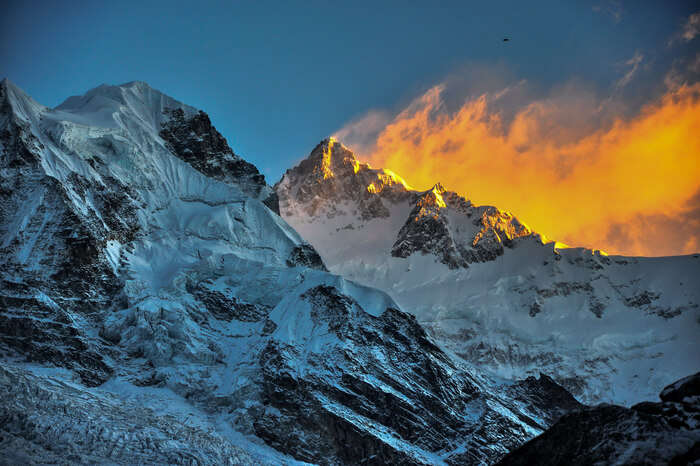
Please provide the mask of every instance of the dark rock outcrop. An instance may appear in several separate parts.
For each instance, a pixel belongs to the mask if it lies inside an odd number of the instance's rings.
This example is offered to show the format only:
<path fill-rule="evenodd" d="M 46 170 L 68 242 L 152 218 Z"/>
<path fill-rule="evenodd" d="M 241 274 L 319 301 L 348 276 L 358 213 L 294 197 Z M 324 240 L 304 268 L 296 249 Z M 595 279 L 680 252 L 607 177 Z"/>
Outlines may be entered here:
<path fill-rule="evenodd" d="M 239 187 L 247 194 L 255 198 L 260 197 L 266 206 L 279 215 L 279 205 L 276 194 L 267 186 L 264 177 L 255 166 L 234 153 L 223 136 L 216 129 L 211 123 L 208 115 L 201 111 L 189 118 L 181 108 L 164 111 L 169 118 L 163 125 L 160 134 L 173 154 L 207 176 Z"/>
<path fill-rule="evenodd" d="M 661 392 L 661 402 L 644 402 L 629 408 L 612 405 L 601 405 L 566 414 L 544 433 L 508 454 L 499 464 L 505 466 L 528 465 L 586 465 L 593 464 L 658 465 L 665 464 L 674 465 L 697 464 L 700 458 L 700 373 L 675 382 Z"/>
<path fill-rule="evenodd" d="M 540 374 L 538 378 L 531 376 L 517 382 L 508 388 L 509 392 L 515 399 L 524 403 L 529 403 L 533 410 L 542 412 L 545 417 L 546 425 L 550 425 L 560 418 L 564 414 L 581 409 L 584 406 L 576 400 L 570 393 L 550 377 L 544 374 Z"/>
<path fill-rule="evenodd" d="M 421 194 L 416 201 L 415 205 L 406 222 L 399 232 L 391 252 L 392 256 L 405 258 L 416 252 L 435 255 L 450 268 L 467 267 L 467 262 L 460 253 L 451 235 L 445 210 L 446 205 L 442 195 L 446 192 L 439 183 L 433 189 Z"/>
<path fill-rule="evenodd" d="M 265 410 L 255 422 L 255 432 L 270 445 L 300 460 L 325 464 L 429 464 L 434 453 L 440 451 L 447 461 L 456 464 L 472 464 L 491 460 L 498 455 L 493 442 L 506 449 L 518 444 L 525 425 L 536 430 L 544 428 L 537 419 L 552 420 L 579 405 L 566 391 L 547 378 L 523 381 L 512 392 L 527 408 L 513 411 L 513 419 L 497 408 L 498 402 L 465 372 L 461 370 L 432 342 L 413 316 L 390 308 L 378 317 L 368 314 L 351 298 L 328 286 L 317 286 L 303 294 L 301 298 L 309 304 L 313 332 L 308 339 L 324 338 L 325 344 L 319 352 L 312 352 L 272 339 L 260 355 Z M 405 445 L 412 445 L 413 455 L 406 455 Z M 324 328 L 334 337 L 328 340 Z M 473 415 L 482 420 L 475 422 Z"/>
<path fill-rule="evenodd" d="M 512 247 L 518 239 L 532 234 L 530 230 L 511 215 L 492 207 L 476 207 L 454 192 L 447 191 L 439 182 L 430 190 L 416 195 L 415 204 L 407 220 L 399 232 L 391 251 L 392 256 L 405 258 L 416 252 L 433 255 L 450 268 L 468 267 L 468 263 L 493 261 L 504 253 L 504 247 Z M 462 232 L 460 227 L 451 225 L 450 218 L 474 219 L 469 226 L 473 233 Z"/>
<path fill-rule="evenodd" d="M 287 260 L 287 265 L 291 267 L 296 266 L 302 266 L 325 271 L 327 270 L 319 254 L 311 245 L 304 243 L 294 248 L 290 254 L 290 256 Z"/>
<path fill-rule="evenodd" d="M 664 402 L 698 403 L 700 403 L 700 373 L 698 373 L 679 380 L 669 385 L 663 389 L 659 395 L 660 399 Z"/>
<path fill-rule="evenodd" d="M 195 284 L 187 284 L 186 290 L 202 304 L 209 314 L 217 319 L 226 321 L 230 321 L 234 319 L 243 322 L 257 322 L 266 318 L 270 311 L 269 307 L 258 304 L 252 304 L 243 302 L 235 296 L 234 292 L 227 290 L 224 292 L 209 288 L 209 282 Z"/>

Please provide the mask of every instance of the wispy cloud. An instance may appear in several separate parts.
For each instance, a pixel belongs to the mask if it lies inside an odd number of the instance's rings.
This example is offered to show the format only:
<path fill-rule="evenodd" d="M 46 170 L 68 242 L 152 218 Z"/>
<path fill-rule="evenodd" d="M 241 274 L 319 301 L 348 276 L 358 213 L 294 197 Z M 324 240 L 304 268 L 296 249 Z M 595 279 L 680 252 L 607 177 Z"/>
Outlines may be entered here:
<path fill-rule="evenodd" d="M 388 125 L 392 118 L 388 112 L 381 110 L 371 110 L 364 115 L 348 123 L 332 135 L 337 139 L 353 147 L 358 153 L 370 153 L 374 148 L 373 146 L 379 133 Z"/>
<path fill-rule="evenodd" d="M 592 9 L 595 12 L 602 13 L 607 15 L 611 17 L 615 23 L 619 23 L 621 21 L 624 10 L 622 6 L 622 2 L 618 0 L 609 0 L 593 6 Z"/>
<path fill-rule="evenodd" d="M 694 39 L 700 32 L 700 11 L 691 15 L 690 16 L 684 26 L 681 36 L 684 41 L 688 42 Z"/>
<path fill-rule="evenodd" d="M 639 69 L 643 60 L 644 60 L 644 56 L 640 51 L 636 51 L 634 55 L 623 63 L 627 70 L 625 74 L 616 82 L 615 86 L 616 90 L 620 90 L 629 84 Z"/>
<path fill-rule="evenodd" d="M 677 89 L 683 86 L 687 86 L 700 81 L 700 51 L 695 56 L 684 58 L 679 58 L 674 61 L 670 70 L 664 77 L 664 83 L 668 89 L 672 90 Z"/>
<path fill-rule="evenodd" d="M 680 29 L 668 42 L 668 46 L 671 46 L 677 43 L 682 42 L 688 43 L 695 39 L 700 33 L 700 12 L 697 12 L 690 15 L 686 21 L 685 21 Z"/>

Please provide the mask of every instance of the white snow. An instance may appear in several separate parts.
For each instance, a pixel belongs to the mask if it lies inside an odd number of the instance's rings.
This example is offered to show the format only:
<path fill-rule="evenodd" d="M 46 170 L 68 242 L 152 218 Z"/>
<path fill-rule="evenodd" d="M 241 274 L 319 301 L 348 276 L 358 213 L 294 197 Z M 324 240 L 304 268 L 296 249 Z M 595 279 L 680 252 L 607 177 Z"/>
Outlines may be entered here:
<path fill-rule="evenodd" d="M 278 193 L 293 193 L 284 197 L 282 215 L 299 233 L 317 249 L 330 270 L 351 280 L 386 291 L 403 309 L 412 313 L 433 332 L 442 345 L 465 358 L 504 377 L 519 378 L 544 372 L 564 383 L 584 402 L 611 402 L 628 405 L 644 400 L 653 400 L 666 384 L 700 369 L 700 259 L 697 255 L 661 258 L 606 257 L 597 251 L 564 247 L 559 243 L 545 243 L 538 234 L 517 240 L 515 248 L 505 248 L 505 254 L 489 262 L 470 264 L 468 268 L 450 269 L 433 256 L 416 253 L 405 259 L 391 256 L 391 249 L 412 208 L 409 200 L 394 202 L 380 197 L 390 217 L 364 220 L 355 214 L 357 207 L 351 199 L 336 203 L 330 215 L 324 207 L 316 207 L 317 214 L 309 215 L 309 205 L 324 206 L 324 198 L 303 203 L 294 198 L 295 188 L 287 174 L 277 187 Z M 466 239 L 472 238 L 478 229 L 472 219 L 455 210 L 447 209 L 450 230 Z M 660 294 L 658 298 L 637 307 L 626 305 L 626 301 L 646 292 Z M 535 302 L 542 307 L 534 317 L 528 313 Z M 335 186 L 356 186 L 349 182 L 335 178 Z M 591 310 L 597 306 L 603 310 L 600 319 Z M 672 315 L 665 318 L 657 314 L 667 311 Z M 565 286 L 579 287 L 566 293 Z"/>

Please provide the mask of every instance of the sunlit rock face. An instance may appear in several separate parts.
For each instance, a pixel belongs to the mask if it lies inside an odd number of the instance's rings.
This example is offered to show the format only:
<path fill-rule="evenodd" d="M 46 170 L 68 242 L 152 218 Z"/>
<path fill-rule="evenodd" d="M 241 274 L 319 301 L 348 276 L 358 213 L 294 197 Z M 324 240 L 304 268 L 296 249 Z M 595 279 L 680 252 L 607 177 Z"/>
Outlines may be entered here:
<path fill-rule="evenodd" d="M 320 254 L 274 212 L 272 191 L 252 165 L 236 156 L 205 114 L 139 82 L 96 88 L 53 109 L 42 106 L 5 80 L 0 86 L 0 289 L 0 391 L 5 395 L 0 412 L 0 449 L 11 464 L 51 463 L 286 464 L 299 460 L 323 464 L 480 464 L 493 462 L 580 405 L 567 391 L 543 376 L 516 382 L 495 378 L 442 350 L 414 317 L 383 292 L 328 273 Z M 339 144 L 328 141 L 317 148 L 303 192 L 311 201 L 337 189 L 347 175 L 359 176 L 355 187 L 337 195 L 338 203 L 305 206 L 325 216 L 341 215 L 350 195 L 361 218 L 393 218 L 388 206 L 403 199 L 410 206 L 418 199 L 397 176 L 356 163 Z"/>
<path fill-rule="evenodd" d="M 419 196 L 406 222 L 400 231 L 391 251 L 392 256 L 405 258 L 416 252 L 434 255 L 451 268 L 456 268 L 460 266 L 466 266 L 466 262 L 460 255 L 454 240 L 450 234 L 447 217 L 442 213 L 447 208 L 442 196 L 444 190 L 440 185 L 436 185 L 433 189 Z"/>
<path fill-rule="evenodd" d="M 352 152 L 332 138 L 328 138 L 317 145 L 308 157 L 297 166 L 287 171 L 282 179 L 274 188 L 280 198 L 280 209 L 292 213 L 297 207 L 302 209 L 306 215 L 330 218 L 351 214 L 366 220 L 391 215 L 384 202 L 396 202 L 408 199 L 411 195 L 407 186 L 401 178 L 387 170 L 374 170 L 366 164 L 360 164 Z M 346 211 L 346 205 L 350 201 L 352 211 Z"/>
<path fill-rule="evenodd" d="M 510 214 L 491 207 L 476 207 L 455 193 L 446 191 L 439 182 L 431 190 L 417 194 L 415 205 L 406 222 L 399 232 L 391 251 L 392 256 L 405 258 L 416 252 L 433 255 L 450 268 L 467 267 L 469 263 L 491 261 L 504 253 L 504 247 L 512 247 L 516 239 L 532 235 L 531 231 Z M 464 225 L 465 220 L 473 219 L 470 225 Z"/>
<path fill-rule="evenodd" d="M 543 238 L 510 213 L 491 206 L 477 206 L 438 183 L 428 191 L 414 191 L 389 170 L 375 169 L 363 164 L 341 143 L 331 139 L 323 141 L 305 160 L 287 172 L 275 186 L 280 199 L 280 214 L 314 246 L 331 272 L 386 291 L 404 309 L 414 314 L 436 340 L 466 361 L 485 367 L 506 378 L 521 378 L 544 372 L 587 403 L 614 402 L 627 405 L 654 398 L 663 386 L 700 368 L 700 255 L 663 258 L 610 257 L 601 251 L 573 248 Z"/>
<path fill-rule="evenodd" d="M 275 188 L 280 200 L 281 215 L 293 222 L 313 219 L 332 220 L 338 218 L 348 219 L 348 224 L 339 228 L 354 229 L 353 219 L 361 223 L 392 216 L 396 210 L 411 208 L 404 225 L 396 236 L 391 252 L 395 257 L 407 257 L 416 252 L 434 255 L 450 268 L 467 267 L 469 263 L 493 260 L 504 252 L 504 247 L 511 247 L 517 239 L 531 234 L 530 230 L 510 214 L 489 206 L 478 208 L 454 192 L 447 191 L 439 184 L 425 192 L 414 191 L 399 176 L 387 169 L 373 169 L 369 165 L 360 163 L 352 152 L 332 137 L 320 143 L 299 165 L 287 171 Z"/>

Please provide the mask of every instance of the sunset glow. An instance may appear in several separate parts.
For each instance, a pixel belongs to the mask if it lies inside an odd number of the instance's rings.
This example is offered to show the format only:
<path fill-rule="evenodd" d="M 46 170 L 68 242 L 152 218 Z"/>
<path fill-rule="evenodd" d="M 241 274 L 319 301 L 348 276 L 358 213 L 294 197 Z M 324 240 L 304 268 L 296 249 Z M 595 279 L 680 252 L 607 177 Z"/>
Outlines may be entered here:
<path fill-rule="evenodd" d="M 362 157 L 376 167 L 391 168 L 417 189 L 428 189 L 437 182 L 479 204 L 490 204 L 512 212 L 536 231 L 573 246 L 585 246 L 605 250 L 612 254 L 641 255 L 687 254 L 700 251 L 697 206 L 700 189 L 700 83 L 670 90 L 632 117 L 618 117 L 611 125 L 574 135 L 563 122 L 562 113 L 574 112 L 547 100 L 535 101 L 518 110 L 510 122 L 506 123 L 499 112 L 490 109 L 489 103 L 493 96 L 485 94 L 465 102 L 455 113 L 444 111 L 443 86 L 432 87 L 385 126 Z"/>

